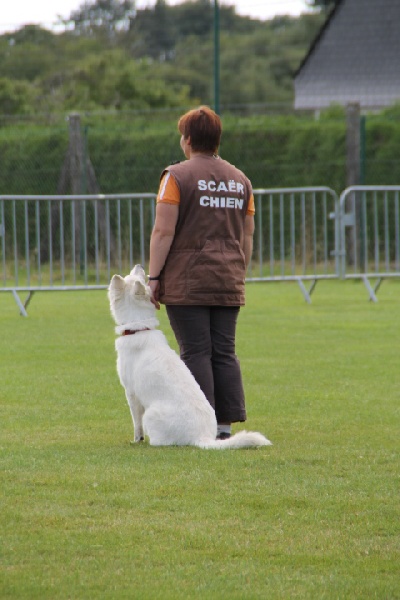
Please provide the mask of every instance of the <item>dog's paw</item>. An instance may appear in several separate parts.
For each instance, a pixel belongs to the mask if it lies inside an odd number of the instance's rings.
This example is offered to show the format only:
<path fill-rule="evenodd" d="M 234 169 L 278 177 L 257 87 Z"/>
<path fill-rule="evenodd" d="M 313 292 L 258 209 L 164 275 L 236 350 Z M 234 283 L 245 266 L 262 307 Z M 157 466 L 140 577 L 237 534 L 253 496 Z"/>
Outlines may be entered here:
<path fill-rule="evenodd" d="M 132 442 L 131 440 L 130 445 L 134 446 L 135 445 L 141 442 L 144 442 L 144 437 L 139 437 L 141 438 L 135 438 Z"/>

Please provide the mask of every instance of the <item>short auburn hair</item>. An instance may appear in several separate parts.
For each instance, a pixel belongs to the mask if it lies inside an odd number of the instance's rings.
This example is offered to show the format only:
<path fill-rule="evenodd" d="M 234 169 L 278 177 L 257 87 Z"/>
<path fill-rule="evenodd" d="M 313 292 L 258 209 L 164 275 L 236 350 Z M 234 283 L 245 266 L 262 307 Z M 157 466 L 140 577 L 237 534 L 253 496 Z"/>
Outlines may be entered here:
<path fill-rule="evenodd" d="M 190 136 L 192 150 L 199 152 L 208 152 L 215 153 L 219 148 L 222 131 L 221 119 L 213 110 L 206 106 L 200 106 L 199 108 L 191 110 L 183 115 L 178 122 L 178 128 L 180 132 L 186 140 Z"/>

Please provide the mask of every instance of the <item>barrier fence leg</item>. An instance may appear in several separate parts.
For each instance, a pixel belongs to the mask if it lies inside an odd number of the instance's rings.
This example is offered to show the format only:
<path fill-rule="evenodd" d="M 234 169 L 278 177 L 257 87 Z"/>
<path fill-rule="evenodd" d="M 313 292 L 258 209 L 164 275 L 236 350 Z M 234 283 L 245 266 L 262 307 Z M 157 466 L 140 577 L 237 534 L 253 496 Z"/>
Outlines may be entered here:
<path fill-rule="evenodd" d="M 12 290 L 12 291 L 15 301 L 19 308 L 21 316 L 28 317 L 28 315 L 26 309 L 29 304 L 34 293 L 35 292 L 29 292 L 27 297 L 24 303 L 22 302 L 17 293 L 16 290 Z"/>
<path fill-rule="evenodd" d="M 376 295 L 380 287 L 383 280 L 382 278 L 379 278 L 373 289 L 367 277 L 362 277 L 363 281 L 366 288 L 369 294 L 369 300 L 375 302 L 377 304 L 378 300 Z"/>
<path fill-rule="evenodd" d="M 317 282 L 316 278 L 312 283 L 309 289 L 310 290 L 307 290 L 302 280 L 301 279 L 297 279 L 297 281 L 305 299 L 307 303 L 311 304 L 311 295 L 315 288 L 317 283 Z"/>
<path fill-rule="evenodd" d="M 28 306 L 34 294 L 34 293 L 32 290 L 28 295 L 24 303 L 24 307 L 26 310 Z"/>

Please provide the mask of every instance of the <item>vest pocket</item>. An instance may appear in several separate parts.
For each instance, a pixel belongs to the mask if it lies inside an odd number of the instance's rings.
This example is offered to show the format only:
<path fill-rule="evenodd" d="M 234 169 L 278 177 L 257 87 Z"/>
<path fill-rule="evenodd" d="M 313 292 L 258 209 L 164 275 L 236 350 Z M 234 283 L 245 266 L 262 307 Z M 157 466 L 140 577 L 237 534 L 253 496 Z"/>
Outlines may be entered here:
<path fill-rule="evenodd" d="M 182 301 L 186 298 L 187 292 L 186 278 L 190 262 L 193 255 L 193 250 L 172 250 L 169 255 L 162 273 L 160 291 L 161 297 L 165 296 L 172 297 L 178 301 Z"/>
<path fill-rule="evenodd" d="M 245 261 L 244 254 L 238 242 L 234 240 L 227 239 L 225 240 L 212 239 L 206 241 L 204 245 L 200 251 L 196 251 L 189 264 L 186 274 L 187 292 L 189 297 L 195 294 L 201 293 L 202 295 L 229 294 L 237 294 L 243 291 L 245 275 Z"/>

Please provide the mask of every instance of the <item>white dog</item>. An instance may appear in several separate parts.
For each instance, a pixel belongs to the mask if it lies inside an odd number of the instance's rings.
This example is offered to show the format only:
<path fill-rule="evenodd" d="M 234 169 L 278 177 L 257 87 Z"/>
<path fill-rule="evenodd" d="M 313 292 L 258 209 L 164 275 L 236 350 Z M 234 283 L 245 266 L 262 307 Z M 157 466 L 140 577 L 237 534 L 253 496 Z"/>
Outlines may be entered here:
<path fill-rule="evenodd" d="M 149 436 L 151 445 L 191 445 L 207 449 L 239 448 L 269 445 L 272 443 L 259 433 L 242 431 L 225 440 L 216 440 L 217 428 L 215 413 L 190 371 L 179 357 L 169 346 L 165 337 L 161 331 L 155 329 L 158 325 L 149 287 L 145 284 L 145 272 L 139 264 L 124 278 L 119 275 L 113 275 L 108 291 L 111 311 L 117 325 L 115 332 L 121 336 L 116 340 L 117 360 L 117 370 L 127 398 L 134 424 L 134 442 L 143 441 L 145 434 Z"/>

